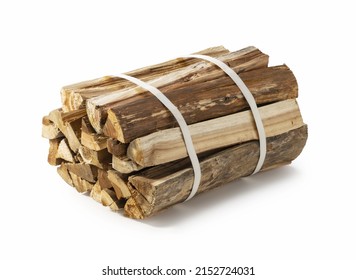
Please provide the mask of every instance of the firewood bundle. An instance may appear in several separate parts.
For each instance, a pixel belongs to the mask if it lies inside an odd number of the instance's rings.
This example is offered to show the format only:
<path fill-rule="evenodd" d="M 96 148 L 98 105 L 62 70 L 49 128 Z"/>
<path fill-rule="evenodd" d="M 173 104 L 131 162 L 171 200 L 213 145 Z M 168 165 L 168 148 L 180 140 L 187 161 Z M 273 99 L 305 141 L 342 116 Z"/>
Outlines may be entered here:
<path fill-rule="evenodd" d="M 115 211 L 123 210 L 129 218 L 145 218 L 183 201 L 189 196 L 194 180 L 194 175 L 180 128 L 171 113 L 152 93 L 126 80 L 113 76 L 99 78 L 63 87 L 61 91 L 62 108 L 51 111 L 42 121 L 42 137 L 49 139 L 48 163 L 58 166 L 57 171 L 64 181 L 81 193 L 89 193 L 92 198 Z M 229 182 L 253 173 L 259 158 L 259 141 L 255 123 L 248 105 L 239 88 L 225 72 L 210 62 L 195 58 L 178 58 L 163 63 L 139 69 L 126 74 L 137 78 L 159 89 L 179 110 L 187 123 L 200 162 L 201 180 L 197 194 L 223 185 Z M 259 110 L 266 134 L 267 150 L 262 170 L 267 170 L 291 163 L 301 152 L 307 140 L 307 127 L 303 122 L 296 99 L 298 94 L 297 82 L 291 70 L 285 65 L 268 67 L 268 56 L 253 46 L 232 53 L 223 47 L 213 47 L 197 53 L 214 57 L 224 62 L 238 74 L 252 93 Z"/>

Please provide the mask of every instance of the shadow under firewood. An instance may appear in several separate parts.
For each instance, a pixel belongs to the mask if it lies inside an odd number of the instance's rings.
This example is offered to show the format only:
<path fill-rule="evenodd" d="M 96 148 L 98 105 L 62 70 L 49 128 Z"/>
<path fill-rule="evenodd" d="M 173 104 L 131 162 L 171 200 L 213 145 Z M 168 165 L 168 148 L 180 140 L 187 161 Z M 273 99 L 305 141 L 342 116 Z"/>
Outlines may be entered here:
<path fill-rule="evenodd" d="M 209 208 L 213 208 L 232 200 L 236 201 L 249 199 L 253 204 L 253 193 L 258 191 L 262 188 L 277 188 L 293 186 L 294 185 L 287 182 L 298 176 L 298 170 L 289 165 L 269 171 L 259 173 L 252 176 L 243 178 L 232 182 L 221 187 L 208 191 L 205 193 L 201 194 L 187 202 L 176 205 L 163 211 L 152 217 L 139 221 L 145 224 L 155 227 L 169 227 L 192 218 Z M 277 182 L 282 182 L 284 181 L 287 183 L 283 186 L 275 184 Z"/>

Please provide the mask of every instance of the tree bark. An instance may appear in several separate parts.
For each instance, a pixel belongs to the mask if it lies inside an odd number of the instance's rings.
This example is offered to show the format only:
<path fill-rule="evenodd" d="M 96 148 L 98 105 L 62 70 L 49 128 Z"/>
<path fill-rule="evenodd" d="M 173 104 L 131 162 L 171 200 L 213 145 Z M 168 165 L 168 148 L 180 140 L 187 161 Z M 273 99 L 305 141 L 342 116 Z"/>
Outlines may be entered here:
<path fill-rule="evenodd" d="M 154 79 L 149 81 L 150 85 L 157 87 L 161 90 L 166 93 L 183 86 L 191 86 L 197 83 L 200 84 L 217 79 L 224 76 L 224 73 L 214 65 L 208 62 L 200 60 L 199 62 L 173 72 L 169 72 Z M 103 95 L 88 99 L 86 103 L 86 109 L 90 122 L 97 133 L 102 133 L 103 129 L 102 128 L 106 120 L 108 109 L 114 108 L 120 104 L 127 102 L 130 98 L 139 96 L 143 94 L 147 96 L 147 91 L 140 87 L 136 86 L 125 89 L 116 91 L 108 95 Z M 218 57 L 221 60 L 227 63 L 237 72 L 242 72 L 260 68 L 267 67 L 268 61 L 268 57 L 257 49 L 252 47 L 240 51 L 231 53 Z"/>
<path fill-rule="evenodd" d="M 143 217 L 147 217 L 173 205 L 182 202 L 189 196 L 194 178 L 192 169 L 187 162 L 182 161 L 182 163 L 173 165 L 159 166 L 142 171 L 142 173 L 129 177 L 129 185 L 137 191 L 132 193 L 132 197 L 140 208 Z M 224 150 L 201 160 L 202 179 L 197 194 L 228 183 L 239 178 L 247 176 L 253 172 L 259 157 L 259 145 L 258 141 L 251 141 Z M 307 140 L 307 126 L 305 125 L 300 128 L 272 137 L 267 138 L 267 155 L 262 170 L 270 169 L 281 165 L 288 164 L 296 158 L 301 152 Z M 130 212 L 130 208 L 126 208 L 127 216 L 136 216 Z"/>
<path fill-rule="evenodd" d="M 198 154 L 207 151 L 234 145 L 240 143 L 258 139 L 258 135 L 252 114 L 250 110 L 190 125 L 189 129 L 193 142 L 195 150 Z M 181 132 L 179 128 L 173 128 L 153 133 L 149 135 L 136 139 L 130 143 L 127 152 L 128 157 L 141 167 L 153 166 L 177 160 L 188 156 L 185 144 Z M 274 136 L 301 127 L 303 123 L 302 117 L 296 100 L 285 100 L 267 105 L 259 108 L 260 115 L 264 126 L 266 137 Z"/>

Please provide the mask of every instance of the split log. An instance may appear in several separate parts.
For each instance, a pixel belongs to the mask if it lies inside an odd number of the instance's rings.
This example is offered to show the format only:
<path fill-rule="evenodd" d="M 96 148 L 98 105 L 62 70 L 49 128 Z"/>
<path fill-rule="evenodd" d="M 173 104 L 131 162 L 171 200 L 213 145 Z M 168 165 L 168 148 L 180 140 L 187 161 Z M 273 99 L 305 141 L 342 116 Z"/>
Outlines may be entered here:
<path fill-rule="evenodd" d="M 130 218 L 137 219 L 141 219 L 145 218 L 145 217 L 140 207 L 137 203 L 135 199 L 131 198 L 129 198 L 126 203 L 124 207 L 125 215 Z"/>
<path fill-rule="evenodd" d="M 90 192 L 90 197 L 94 199 L 96 201 L 100 203 L 101 203 L 101 191 L 102 189 L 99 182 L 97 181 L 94 185 L 91 191 Z"/>
<path fill-rule="evenodd" d="M 112 186 L 108 178 L 107 177 L 107 171 L 100 169 L 98 171 L 98 179 L 94 186 L 93 187 L 90 193 L 90 196 L 96 201 L 100 203 L 102 203 L 102 190 L 107 189 L 112 189 Z"/>
<path fill-rule="evenodd" d="M 128 177 L 113 170 L 110 170 L 106 173 L 108 174 L 108 178 L 115 191 L 117 197 L 120 198 L 128 199 L 131 195 L 130 191 L 127 185 L 128 181 Z"/>
<path fill-rule="evenodd" d="M 115 139 L 111 138 L 108 138 L 107 141 L 107 146 L 108 152 L 117 157 L 125 156 L 127 152 L 127 149 L 128 145 L 120 142 Z"/>
<path fill-rule="evenodd" d="M 52 140 L 50 139 L 62 138 L 63 136 L 62 132 L 59 129 L 52 121 L 51 122 L 48 116 L 44 116 L 42 120 L 42 137 L 46 138 Z"/>
<path fill-rule="evenodd" d="M 102 189 L 107 188 L 113 188 L 113 187 L 110 180 L 108 178 L 108 171 L 101 169 L 99 169 L 98 172 L 98 181 Z"/>
<path fill-rule="evenodd" d="M 95 151 L 83 146 L 82 145 L 79 149 L 79 153 L 85 163 L 90 164 L 102 169 L 108 169 L 110 165 L 111 161 L 111 157 L 112 157 L 110 153 L 108 153 L 107 149 L 104 149 L 99 151 Z"/>
<path fill-rule="evenodd" d="M 107 137 L 99 134 L 96 134 L 95 130 L 93 129 L 87 117 L 82 118 L 81 135 L 81 144 L 86 147 L 92 150 L 98 151 L 107 148 Z"/>
<path fill-rule="evenodd" d="M 249 107 L 240 90 L 229 77 L 225 76 L 218 79 L 192 85 L 186 81 L 184 87 L 171 91 L 165 90 L 164 93 L 171 102 L 177 106 L 188 124 L 192 124 L 210 119 L 219 117 L 238 112 Z M 106 128 L 112 128 L 103 130 L 108 136 L 117 139 L 121 142 L 127 143 L 137 138 L 154 132 L 160 130 L 177 126 L 176 121 L 170 112 L 156 97 L 149 93 L 123 101 L 109 110 Z M 257 104 L 262 105 L 287 99 L 292 99 L 296 98 L 298 93 L 296 80 L 293 74 L 287 66 L 279 66 L 259 69 L 239 74 L 253 95 Z M 224 71 L 216 71 L 222 75 Z"/>
<path fill-rule="evenodd" d="M 51 111 L 48 117 L 51 122 L 53 122 L 59 129 L 63 134 L 67 140 L 70 147 L 72 151 L 76 153 L 81 145 L 80 141 L 80 137 L 81 119 L 85 114 L 85 110 L 79 110 L 67 113 L 63 113 L 61 109 Z"/>
<path fill-rule="evenodd" d="M 74 155 L 69 147 L 67 140 L 67 138 L 63 138 L 59 143 L 56 155 L 54 156 L 58 159 L 62 159 L 68 162 L 74 163 L 75 161 Z M 51 141 L 53 141 L 52 139 Z"/>
<path fill-rule="evenodd" d="M 84 107 L 86 100 L 94 97 L 106 95 L 123 88 L 134 87 L 130 82 L 114 76 L 106 76 L 104 77 L 70 85 L 63 87 L 61 91 L 62 107 L 64 112 L 76 110 Z M 145 81 L 149 81 L 162 75 L 190 65 L 196 63 L 199 59 L 186 60 L 177 58 L 166 62 L 142 68 L 125 73 L 128 75 L 136 77 Z M 209 48 L 196 53 L 197 54 L 203 54 L 217 57 L 230 52 L 222 46 L 217 47 Z"/>
<path fill-rule="evenodd" d="M 79 193 L 83 193 L 86 192 L 91 191 L 94 185 L 78 176 L 75 174 L 69 171 L 69 173 L 70 175 L 74 186 Z"/>
<path fill-rule="evenodd" d="M 101 201 L 104 206 L 109 206 L 111 210 L 115 211 L 119 211 L 119 210 L 124 208 L 124 203 L 126 202 L 119 199 L 116 197 L 116 193 L 113 190 L 109 189 L 103 189 L 101 192 Z"/>
<path fill-rule="evenodd" d="M 188 167 L 183 169 L 177 164 L 168 164 L 168 166 L 159 166 L 148 169 L 144 171 L 140 174 L 129 177 L 129 183 L 137 192 L 132 192 L 132 197 L 136 202 L 135 207 L 126 207 L 125 209 L 128 216 L 133 217 L 139 216 L 136 213 L 130 213 L 131 209 L 137 212 L 137 207 L 139 207 L 143 217 L 148 217 L 166 208 L 183 201 L 188 197 L 193 183 L 194 178 L 192 168 Z M 259 158 L 259 145 L 258 141 L 251 141 L 224 150 L 201 160 L 202 179 L 197 194 L 225 184 L 242 177 L 250 175 L 253 172 Z M 265 161 L 262 170 L 265 170 L 273 166 L 279 166 L 284 164 L 288 164 L 296 158 L 301 152 L 306 142 L 307 136 L 307 125 L 301 127 L 279 135 L 267 138 L 267 152 Z M 186 161 L 188 165 L 190 161 Z"/>
<path fill-rule="evenodd" d="M 62 161 L 63 163 L 63 159 L 58 157 L 58 151 L 60 142 L 64 139 L 62 138 L 57 138 L 53 139 L 50 139 L 49 142 L 50 146 L 49 147 L 49 151 L 47 160 L 49 164 L 55 166 L 61 164 Z"/>
<path fill-rule="evenodd" d="M 159 77 L 150 81 L 151 85 L 156 87 L 163 91 L 167 96 L 170 96 L 169 92 L 173 92 L 183 87 L 182 91 L 189 91 L 191 98 L 193 95 L 190 88 L 194 85 L 198 86 L 201 91 L 202 89 L 200 85 L 214 81 L 225 76 L 225 73 L 210 63 L 202 60 L 198 62 L 178 70 Z M 105 96 L 99 96 L 87 100 L 86 105 L 87 113 L 91 124 L 98 133 L 102 133 L 102 127 L 106 120 L 108 110 L 127 103 L 132 98 L 141 100 L 140 95 L 143 99 L 152 97 L 152 94 L 147 92 L 144 88 L 136 87 L 117 91 Z M 260 68 L 266 68 L 268 63 L 268 57 L 257 49 L 251 46 L 250 48 L 220 56 L 219 59 L 227 63 L 238 73 Z M 155 104 L 160 107 L 159 113 L 166 108 L 158 101 L 158 103 L 147 104 L 146 102 L 140 104 L 140 110 L 144 109 L 145 106 L 152 105 L 151 109 L 155 108 Z M 125 143 L 130 142 L 127 139 L 124 141 L 114 136 L 106 128 L 109 137 L 116 138 Z M 131 111 L 131 114 L 136 114 L 136 111 Z M 231 79 L 227 82 L 231 84 Z M 143 108 L 141 104 L 145 104 Z M 157 103 L 157 100 L 152 101 Z"/>
<path fill-rule="evenodd" d="M 83 179 L 91 183 L 95 183 L 97 179 L 98 173 L 98 168 L 89 164 L 81 163 L 72 164 L 70 163 L 65 164 L 65 165 L 69 172 L 73 173 Z"/>
<path fill-rule="evenodd" d="M 246 111 L 207 121 L 190 125 L 189 128 L 190 132 L 196 152 L 199 153 L 248 141 L 258 139 L 258 135 L 255 126 L 254 120 L 251 111 Z M 141 166 L 153 166 L 183 158 L 188 156 L 180 128 L 174 128 L 157 132 L 137 139 L 131 142 L 128 148 L 127 153 L 128 157 Z M 266 137 L 274 136 L 301 127 L 303 122 L 296 100 L 285 100 L 258 108 L 265 128 Z"/>
<path fill-rule="evenodd" d="M 144 168 L 144 167 L 138 164 L 132 160 L 125 156 L 120 157 L 112 156 L 112 168 L 124 174 L 129 174 L 140 170 Z"/>
<path fill-rule="evenodd" d="M 66 183 L 73 187 L 74 187 L 72 179 L 65 164 L 63 163 L 57 168 L 57 172 Z"/>

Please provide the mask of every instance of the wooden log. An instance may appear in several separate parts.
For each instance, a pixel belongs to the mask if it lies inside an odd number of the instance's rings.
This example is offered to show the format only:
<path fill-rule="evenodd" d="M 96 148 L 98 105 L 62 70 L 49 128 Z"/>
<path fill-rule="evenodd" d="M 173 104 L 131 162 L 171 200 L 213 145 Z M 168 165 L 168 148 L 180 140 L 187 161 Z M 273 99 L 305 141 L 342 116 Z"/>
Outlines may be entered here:
<path fill-rule="evenodd" d="M 234 84 L 230 77 L 223 76 L 222 78 L 194 85 L 187 83 L 184 87 L 177 90 L 169 91 L 164 92 L 167 97 L 178 107 L 184 117 L 185 121 L 190 124 L 235 113 L 249 107 L 238 87 Z M 108 117 L 105 128 L 112 128 L 103 130 L 110 137 L 115 138 L 122 142 L 127 143 L 138 137 L 144 136 L 156 131 L 177 126 L 176 121 L 172 115 L 158 99 L 151 94 L 144 94 L 120 103 L 108 111 Z M 293 74 L 286 65 L 260 69 L 239 74 L 253 95 L 258 105 L 261 105 L 288 99 L 296 98 L 298 93 L 297 83 Z"/>
<path fill-rule="evenodd" d="M 55 110 L 51 111 L 48 117 L 59 129 L 67 139 L 70 148 L 75 154 L 81 145 L 80 141 L 80 137 L 81 119 L 85 114 L 85 110 L 81 110 L 73 111 L 68 113 L 64 113 L 60 108 Z"/>
<path fill-rule="evenodd" d="M 43 137 L 47 139 L 51 139 L 62 138 L 63 136 L 62 132 L 59 129 L 52 121 L 51 122 L 48 116 L 44 116 L 42 120 L 42 137 Z"/>
<path fill-rule="evenodd" d="M 83 146 L 82 145 L 79 149 L 79 153 L 85 163 L 90 164 L 102 169 L 108 169 L 110 165 L 112 156 L 109 152 L 108 154 L 107 148 L 99 151 L 95 151 Z"/>
<path fill-rule="evenodd" d="M 130 191 L 127 185 L 128 181 L 128 177 L 118 172 L 113 170 L 110 170 L 106 173 L 108 174 L 108 178 L 115 191 L 117 197 L 120 198 L 128 199 L 131 195 Z"/>
<path fill-rule="evenodd" d="M 101 201 L 102 205 L 107 206 L 109 206 L 112 211 L 119 211 L 119 210 L 124 208 L 124 203 L 127 201 L 123 201 L 117 198 L 115 193 L 113 190 L 109 189 L 106 188 L 101 191 Z"/>
<path fill-rule="evenodd" d="M 125 174 L 129 174 L 140 170 L 144 168 L 145 167 L 141 166 L 127 157 L 127 156 L 118 157 L 114 156 L 112 156 L 112 168 L 121 173 Z"/>
<path fill-rule="evenodd" d="M 74 163 L 76 161 L 74 155 L 69 147 L 66 137 L 59 142 L 59 143 L 56 155 L 54 156 L 58 159 L 62 159 L 68 162 Z M 52 139 L 51 141 L 53 141 Z"/>
<path fill-rule="evenodd" d="M 191 125 L 189 127 L 195 149 L 197 153 L 216 149 L 252 140 L 258 139 L 258 135 L 255 126 L 254 120 L 250 110 L 222 117 Z M 154 133 L 137 139 L 131 142 L 128 148 L 127 153 L 128 157 L 143 167 L 157 165 L 183 158 L 188 156 L 180 128 L 173 128 Z M 269 137 L 284 133 L 288 131 L 303 126 L 303 121 L 296 100 L 285 100 L 258 108 L 264 125 L 266 136 Z"/>
<path fill-rule="evenodd" d="M 65 165 L 69 172 L 76 174 L 76 175 L 85 180 L 91 183 L 95 183 L 97 180 L 98 172 L 98 168 L 92 165 L 83 163 L 74 163 L 76 164 L 67 163 Z"/>
<path fill-rule="evenodd" d="M 107 188 L 111 188 L 113 187 L 110 180 L 108 178 L 108 172 L 107 170 L 99 169 L 98 172 L 98 181 L 102 189 Z"/>
<path fill-rule="evenodd" d="M 112 154 L 114 156 L 119 157 L 126 156 L 127 150 L 128 145 L 120 142 L 115 139 L 111 138 L 108 138 L 107 141 L 107 146 L 108 152 Z"/>
<path fill-rule="evenodd" d="M 55 166 L 61 164 L 63 161 L 63 159 L 58 157 L 58 151 L 60 142 L 64 139 L 62 138 L 56 138 L 54 139 L 50 139 L 49 142 L 49 151 L 47 160 L 49 164 Z"/>
<path fill-rule="evenodd" d="M 71 186 L 74 187 L 72 179 L 65 164 L 63 163 L 57 168 L 57 172 L 66 183 Z"/>
<path fill-rule="evenodd" d="M 145 218 L 145 217 L 140 207 L 137 203 L 135 199 L 131 198 L 129 198 L 126 203 L 124 207 L 125 215 L 130 218 L 137 219 L 141 219 Z"/>
<path fill-rule="evenodd" d="M 96 201 L 100 203 L 101 203 L 101 191 L 102 189 L 99 182 L 96 182 L 93 187 L 91 191 L 90 192 L 90 197 L 94 199 Z"/>
<path fill-rule="evenodd" d="M 158 77 L 150 81 L 150 85 L 157 87 L 166 94 L 182 87 L 184 87 L 186 91 L 191 89 L 194 84 L 201 85 L 225 76 L 225 73 L 209 62 L 203 60 L 176 71 Z M 130 99 L 134 97 L 141 99 L 139 96 L 143 95 L 143 98 L 152 97 L 152 94 L 147 92 L 144 88 L 136 87 L 120 90 L 104 96 L 99 96 L 87 100 L 86 104 L 87 114 L 92 125 L 98 133 L 102 133 L 102 127 L 106 120 L 108 110 L 117 106 L 125 103 Z M 239 72 L 266 67 L 268 63 L 268 56 L 262 53 L 254 47 L 220 56 L 219 59 L 229 64 L 237 72 Z M 121 142 L 129 143 L 129 140 L 123 141 L 118 138 Z M 109 133 L 107 136 L 117 138 Z M 131 111 L 131 114 L 135 114 L 135 111 Z M 164 107 L 159 101 L 159 105 Z M 109 129 L 105 130 L 110 133 Z M 141 110 L 143 108 L 141 103 Z"/>
<path fill-rule="evenodd" d="M 98 151 L 107 148 L 107 137 L 96 133 L 95 131 L 90 124 L 90 123 L 87 117 L 82 118 L 81 135 L 80 139 L 82 145 L 92 150 Z"/>
<path fill-rule="evenodd" d="M 64 112 L 76 110 L 85 106 L 85 100 L 95 97 L 109 94 L 113 91 L 116 91 L 123 88 L 132 87 L 134 86 L 129 82 L 120 78 L 112 76 L 106 76 L 104 77 L 70 85 L 63 87 L 61 91 L 62 107 Z M 174 71 L 197 62 L 197 59 L 187 60 L 177 58 L 166 62 L 142 68 L 126 73 L 128 75 L 133 76 L 146 81 L 160 76 L 163 74 Z M 228 53 L 229 51 L 221 46 L 209 48 L 196 53 L 199 54 L 203 54 L 215 57 Z"/>
<path fill-rule="evenodd" d="M 98 179 L 90 193 L 90 196 L 96 201 L 100 203 L 102 203 L 102 190 L 107 189 L 112 189 L 112 186 L 110 181 L 108 178 L 107 171 L 100 169 L 98 171 Z"/>
<path fill-rule="evenodd" d="M 137 192 L 132 192 L 132 197 L 136 202 L 135 206 L 141 211 L 143 217 L 148 217 L 166 208 L 183 201 L 188 197 L 193 183 L 193 172 L 191 167 L 189 167 L 189 161 L 186 161 L 188 168 L 183 168 L 179 164 L 164 166 L 159 166 L 144 170 L 141 174 L 134 175 L 129 177 L 129 183 Z M 197 194 L 225 184 L 242 177 L 250 175 L 253 171 L 257 163 L 259 156 L 259 145 L 258 141 L 252 141 L 241 144 L 226 149 L 208 157 L 200 161 L 202 173 L 202 179 Z M 272 167 L 290 163 L 300 154 L 307 140 L 307 125 L 301 127 L 279 135 L 267 138 L 267 155 L 262 170 L 268 169 Z M 125 207 L 126 214 L 131 217 L 135 217 L 139 215 L 130 212 L 131 207 Z M 132 211 L 137 211 L 134 206 Z M 184 160 L 181 165 L 184 165 Z"/>
<path fill-rule="evenodd" d="M 94 184 L 91 183 L 73 173 L 69 171 L 69 173 L 71 177 L 73 184 L 75 188 L 79 193 L 83 193 L 86 192 L 91 191 L 94 185 Z"/>

